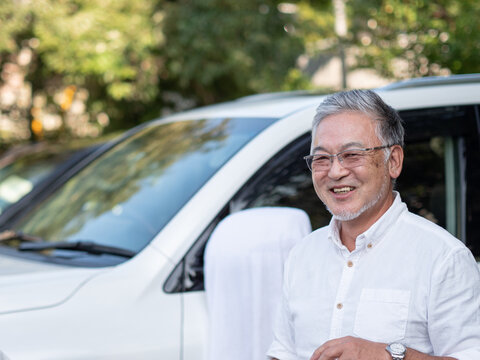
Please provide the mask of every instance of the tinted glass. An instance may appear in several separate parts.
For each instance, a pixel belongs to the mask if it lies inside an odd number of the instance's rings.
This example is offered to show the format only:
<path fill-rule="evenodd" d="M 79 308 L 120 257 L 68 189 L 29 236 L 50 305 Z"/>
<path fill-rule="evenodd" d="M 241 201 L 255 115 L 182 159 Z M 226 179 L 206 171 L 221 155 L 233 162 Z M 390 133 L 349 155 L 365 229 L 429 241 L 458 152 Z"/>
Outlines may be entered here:
<path fill-rule="evenodd" d="M 410 211 L 422 216 L 445 228 L 446 226 L 446 199 L 445 176 L 445 163 L 444 140 L 442 137 L 436 137 L 425 141 L 406 144 L 404 151 L 405 155 L 402 173 L 397 182 L 397 188 L 401 195 L 402 199 L 407 205 Z"/>
<path fill-rule="evenodd" d="M 480 182 L 480 109 L 478 105 L 476 111 L 476 123 L 477 127 L 473 132 L 472 130 L 466 140 L 466 172 L 467 182 L 466 201 L 467 205 L 466 212 L 466 228 L 467 244 L 479 263 L 480 263 L 480 190 L 479 186 Z"/>
<path fill-rule="evenodd" d="M 33 189 L 33 187 L 44 179 L 53 171 L 56 166 L 67 159 L 72 154 L 66 150 L 64 153 L 57 154 L 45 152 L 34 154 L 26 155 L 17 159 L 12 163 L 0 168 L 0 213 L 11 204 L 17 201 Z"/>
<path fill-rule="evenodd" d="M 313 230 L 328 224 L 330 220 L 331 216 L 316 194 L 312 182 L 311 173 L 302 157 L 309 152 L 310 146 L 310 135 L 305 135 L 287 146 L 278 154 L 267 163 L 252 179 L 232 202 L 233 211 L 242 208 L 269 206 L 284 206 L 302 209 L 309 215 Z"/>
<path fill-rule="evenodd" d="M 145 128 L 93 162 L 72 178 L 60 189 L 17 224 L 16 230 L 41 237 L 48 241 L 75 240 L 91 240 L 103 244 L 125 248 L 136 252 L 143 248 L 165 225 L 192 196 L 225 162 L 258 133 L 274 121 L 273 119 L 240 119 L 229 118 L 166 123 Z"/>
<path fill-rule="evenodd" d="M 405 120 L 406 136 L 406 141 L 413 146 L 418 143 L 417 148 L 407 147 L 406 161 L 404 165 L 407 169 L 403 171 L 399 181 L 399 188 L 402 196 L 409 206 L 410 210 L 421 214 L 443 226 L 467 245 L 475 256 L 479 259 L 480 253 L 478 192 L 479 136 L 480 118 L 478 106 L 453 106 L 448 107 L 424 109 L 402 112 L 401 116 Z"/>

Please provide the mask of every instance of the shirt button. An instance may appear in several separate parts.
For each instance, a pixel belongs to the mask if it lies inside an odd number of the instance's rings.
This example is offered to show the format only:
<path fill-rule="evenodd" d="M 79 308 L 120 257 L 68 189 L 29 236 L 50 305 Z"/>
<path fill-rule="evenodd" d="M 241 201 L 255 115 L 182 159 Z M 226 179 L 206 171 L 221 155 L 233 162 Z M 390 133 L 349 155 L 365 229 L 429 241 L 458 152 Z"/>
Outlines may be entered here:
<path fill-rule="evenodd" d="M 336 305 L 337 309 L 342 309 L 343 308 L 343 304 L 341 303 L 339 303 Z"/>
<path fill-rule="evenodd" d="M 368 247 L 369 249 L 373 247 L 372 243 L 370 243 L 367 245 L 367 249 Z"/>
<path fill-rule="evenodd" d="M 352 267 L 353 266 L 353 262 L 352 261 L 348 261 L 347 264 L 348 267 Z"/>

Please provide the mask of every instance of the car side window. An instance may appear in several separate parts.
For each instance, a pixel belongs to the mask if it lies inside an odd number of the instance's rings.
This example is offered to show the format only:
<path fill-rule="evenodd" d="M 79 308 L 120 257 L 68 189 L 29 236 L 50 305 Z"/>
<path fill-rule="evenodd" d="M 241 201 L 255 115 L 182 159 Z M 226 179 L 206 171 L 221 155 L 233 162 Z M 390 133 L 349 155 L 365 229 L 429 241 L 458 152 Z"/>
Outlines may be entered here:
<path fill-rule="evenodd" d="M 452 106 L 450 107 L 425 109 L 401 112 L 401 116 L 405 122 L 406 138 L 404 168 L 397 184 L 399 190 L 410 211 L 425 217 L 443 227 L 466 244 L 476 258 L 480 261 L 480 228 L 478 224 L 480 219 L 480 193 L 477 185 L 480 181 L 480 173 L 478 166 L 480 160 L 479 151 L 480 118 L 477 106 Z"/>
<path fill-rule="evenodd" d="M 425 141 L 410 143 L 406 144 L 404 150 L 405 155 L 402 173 L 397 182 L 396 188 L 400 193 L 403 201 L 406 202 L 410 211 L 422 216 L 435 223 L 446 228 L 446 198 L 445 175 L 445 139 L 441 137 L 435 137 Z"/>
<path fill-rule="evenodd" d="M 245 208 L 261 207 L 268 206 L 283 206 L 297 208 L 304 210 L 309 215 L 313 230 L 329 224 L 331 216 L 316 194 L 312 182 L 311 173 L 302 157 L 310 152 L 310 134 L 306 134 L 287 146 L 273 158 L 258 172 L 253 176 L 251 181 L 247 183 L 234 199 L 230 203 L 230 210 L 235 211 Z"/>
<path fill-rule="evenodd" d="M 480 184 L 480 106 L 476 105 L 472 110 L 475 118 L 476 127 L 472 126 L 468 136 L 465 139 L 465 153 L 466 165 L 460 170 L 466 173 L 466 188 L 465 228 L 465 233 L 467 241 L 467 248 L 468 246 L 480 264 L 480 189 L 478 185 Z"/>

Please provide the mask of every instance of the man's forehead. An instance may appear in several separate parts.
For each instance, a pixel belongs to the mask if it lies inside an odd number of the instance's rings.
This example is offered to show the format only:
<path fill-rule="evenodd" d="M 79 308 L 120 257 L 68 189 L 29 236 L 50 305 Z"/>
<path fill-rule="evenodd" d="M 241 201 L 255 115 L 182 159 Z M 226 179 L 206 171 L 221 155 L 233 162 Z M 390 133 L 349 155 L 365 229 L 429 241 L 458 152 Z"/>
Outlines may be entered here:
<path fill-rule="evenodd" d="M 323 119 L 313 133 L 312 152 L 336 152 L 351 148 L 361 148 L 370 147 L 376 145 L 379 139 L 377 134 L 376 123 L 371 117 L 361 112 L 346 111 L 328 116 Z"/>
<path fill-rule="evenodd" d="M 371 117 L 363 113 L 350 111 L 329 115 L 320 121 L 315 130 L 315 134 L 326 133 L 348 133 L 352 134 L 359 133 L 365 134 L 372 133 L 376 133 L 377 122 Z"/>
<path fill-rule="evenodd" d="M 320 123 L 324 122 L 326 120 L 330 120 L 339 121 L 349 119 L 353 119 L 356 121 L 363 121 L 367 120 L 373 122 L 375 122 L 375 118 L 376 117 L 371 114 L 362 111 L 356 110 L 344 110 L 325 116 L 320 122 Z"/>

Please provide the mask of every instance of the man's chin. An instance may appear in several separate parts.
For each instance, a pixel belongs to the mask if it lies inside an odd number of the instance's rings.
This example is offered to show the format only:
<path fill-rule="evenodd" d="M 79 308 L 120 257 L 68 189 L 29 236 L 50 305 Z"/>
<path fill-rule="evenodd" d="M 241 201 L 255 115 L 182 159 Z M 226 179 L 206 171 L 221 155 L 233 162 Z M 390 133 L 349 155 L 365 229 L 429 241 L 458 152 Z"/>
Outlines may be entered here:
<path fill-rule="evenodd" d="M 333 216 L 333 218 L 339 221 L 350 221 L 355 219 L 359 217 L 363 212 L 363 211 L 352 212 L 344 211 L 343 212 L 333 213 L 331 212 Z"/>
<path fill-rule="evenodd" d="M 356 219 L 366 212 L 374 208 L 379 202 L 382 196 L 383 191 L 380 191 L 376 198 L 372 200 L 368 203 L 363 205 L 360 209 L 356 210 L 340 209 L 332 211 L 327 207 L 327 209 L 333 216 L 336 220 L 343 221 L 350 221 Z"/>
<path fill-rule="evenodd" d="M 327 206 L 327 210 L 330 212 L 334 219 L 341 221 L 348 221 L 353 220 L 360 216 L 364 211 L 365 209 L 352 210 L 348 209 L 332 209 Z"/>

